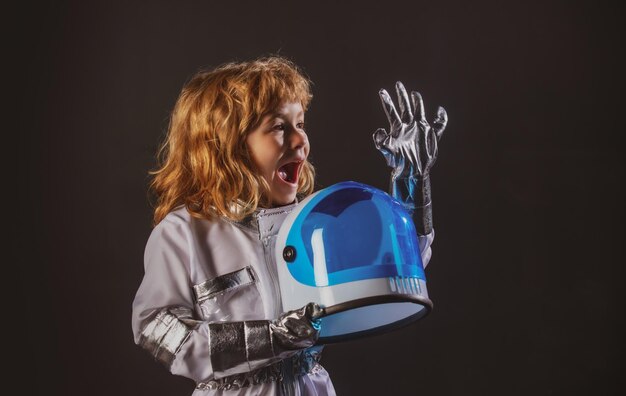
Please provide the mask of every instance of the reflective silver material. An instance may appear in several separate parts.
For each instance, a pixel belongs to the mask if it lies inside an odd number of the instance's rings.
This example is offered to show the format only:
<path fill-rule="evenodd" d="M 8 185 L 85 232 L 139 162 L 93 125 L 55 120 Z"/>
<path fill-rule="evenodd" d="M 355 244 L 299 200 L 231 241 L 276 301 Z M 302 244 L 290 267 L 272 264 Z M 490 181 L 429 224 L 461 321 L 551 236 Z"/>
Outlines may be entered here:
<path fill-rule="evenodd" d="M 395 198 L 404 204 L 405 208 L 411 213 L 418 235 L 427 235 L 433 230 L 432 221 L 432 213 L 431 190 L 430 179 L 428 175 L 422 178 L 416 177 L 401 178 L 393 179 L 393 175 L 390 184 L 390 194 Z"/>
<path fill-rule="evenodd" d="M 317 372 L 321 370 L 321 366 L 319 363 L 321 359 L 321 347 L 314 347 L 300 352 L 293 356 L 282 360 L 276 363 L 252 371 L 203 382 L 197 384 L 196 389 L 203 390 L 235 390 L 264 383 L 268 383 L 277 381 L 282 383 L 286 377 L 299 377 L 308 374 Z"/>
<path fill-rule="evenodd" d="M 248 366 L 245 331 L 244 322 L 220 322 L 218 323 L 209 323 L 209 339 L 210 357 L 213 370 L 217 376 L 221 376 L 228 375 L 229 370 L 234 368 L 237 369 L 242 366 Z"/>
<path fill-rule="evenodd" d="M 292 355 L 297 350 L 313 346 L 319 337 L 319 323 L 315 320 L 320 316 L 321 310 L 318 305 L 312 303 L 300 309 L 287 312 L 274 321 L 260 320 L 254 321 L 209 323 L 209 343 L 212 368 L 218 377 L 225 376 L 241 370 L 247 364 L 250 371 L 258 366 L 257 362 L 274 358 L 282 358 Z"/>
<path fill-rule="evenodd" d="M 215 296 L 228 290 L 255 282 L 255 277 L 252 268 L 248 266 L 242 269 L 210 279 L 197 285 L 193 286 L 195 296 L 198 303 Z"/>
<path fill-rule="evenodd" d="M 248 321 L 244 322 L 245 328 L 245 333 L 247 352 L 247 361 L 253 361 L 274 357 L 273 343 L 271 339 L 269 321 L 260 320 L 258 321 Z M 271 342 L 266 342 L 267 339 Z"/>
<path fill-rule="evenodd" d="M 198 323 L 191 318 L 191 311 L 183 307 L 172 307 L 163 309 L 157 313 L 153 320 L 147 323 L 140 336 L 139 345 L 150 353 L 156 359 L 164 364 L 169 368 L 174 360 L 176 354 L 188 338 L 191 331 Z"/>
<path fill-rule="evenodd" d="M 432 213 L 429 174 L 438 154 L 438 141 L 441 137 L 449 119 L 444 108 L 439 106 L 432 128 L 426 119 L 423 100 L 419 92 L 411 91 L 411 102 L 405 88 L 401 82 L 396 82 L 396 88 L 400 110 L 399 115 L 392 100 L 386 90 L 380 89 L 379 94 L 390 125 L 389 134 L 384 128 L 379 128 L 374 132 L 373 137 L 376 147 L 384 156 L 388 165 L 393 168 L 390 184 L 390 194 L 403 203 L 407 209 L 412 213 L 418 234 L 427 236 L 432 230 Z"/>
<path fill-rule="evenodd" d="M 281 346 L 287 349 L 298 349 L 313 346 L 319 337 L 320 324 L 318 319 L 321 315 L 322 310 L 316 303 L 310 303 L 299 309 L 287 312 L 282 315 L 270 324 L 271 331 Z"/>

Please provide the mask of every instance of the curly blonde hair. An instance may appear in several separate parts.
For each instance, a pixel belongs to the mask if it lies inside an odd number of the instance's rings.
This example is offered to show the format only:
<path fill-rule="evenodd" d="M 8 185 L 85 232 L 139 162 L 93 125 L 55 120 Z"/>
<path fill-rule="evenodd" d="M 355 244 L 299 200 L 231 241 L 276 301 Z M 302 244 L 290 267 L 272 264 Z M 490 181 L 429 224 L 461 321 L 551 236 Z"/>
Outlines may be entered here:
<path fill-rule="evenodd" d="M 260 206 L 269 207 L 269 185 L 255 170 L 245 142 L 248 133 L 257 127 L 265 115 L 274 111 L 284 102 L 299 102 L 305 111 L 311 99 L 310 82 L 292 62 L 282 57 L 272 56 L 245 62 L 228 63 L 209 71 L 202 71 L 194 75 L 184 86 L 172 112 L 167 135 L 157 154 L 158 168 L 148 173 L 153 176 L 150 187 L 156 198 L 153 225 L 158 224 L 167 214 L 180 205 L 184 205 L 193 217 L 208 219 L 221 215 L 233 220 L 239 220 L 252 213 Z M 298 183 L 298 195 L 301 199 L 313 191 L 315 171 L 312 165 L 305 160 Z"/>

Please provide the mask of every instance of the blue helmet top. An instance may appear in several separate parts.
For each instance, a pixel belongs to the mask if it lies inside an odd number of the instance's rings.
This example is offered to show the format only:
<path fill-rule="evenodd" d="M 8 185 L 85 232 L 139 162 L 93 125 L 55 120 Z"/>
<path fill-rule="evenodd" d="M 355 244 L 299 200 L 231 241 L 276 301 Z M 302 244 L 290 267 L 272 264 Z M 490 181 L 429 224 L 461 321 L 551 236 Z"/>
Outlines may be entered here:
<path fill-rule="evenodd" d="M 355 182 L 341 182 L 322 190 L 302 206 L 288 233 L 283 253 L 289 271 L 295 280 L 309 286 L 330 286 L 354 281 L 398 276 L 425 279 L 415 228 L 411 218 L 401 204 L 386 193 L 373 187 Z"/>

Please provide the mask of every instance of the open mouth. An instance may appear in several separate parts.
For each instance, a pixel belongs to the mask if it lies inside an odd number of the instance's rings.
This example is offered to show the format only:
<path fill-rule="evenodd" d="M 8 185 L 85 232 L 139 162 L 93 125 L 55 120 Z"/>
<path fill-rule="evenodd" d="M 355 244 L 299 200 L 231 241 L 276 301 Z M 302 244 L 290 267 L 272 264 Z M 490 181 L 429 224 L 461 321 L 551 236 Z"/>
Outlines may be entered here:
<path fill-rule="evenodd" d="M 281 179 L 291 184 L 296 184 L 298 180 L 299 173 L 302 162 L 291 162 L 281 166 L 278 170 L 278 174 Z"/>

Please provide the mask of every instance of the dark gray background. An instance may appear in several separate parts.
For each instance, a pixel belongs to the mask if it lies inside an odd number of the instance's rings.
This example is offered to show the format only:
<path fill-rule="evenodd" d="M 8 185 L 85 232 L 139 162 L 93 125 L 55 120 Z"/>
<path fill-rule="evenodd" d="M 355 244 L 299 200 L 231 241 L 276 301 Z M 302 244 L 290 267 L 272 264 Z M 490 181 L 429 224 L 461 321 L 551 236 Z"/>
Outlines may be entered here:
<path fill-rule="evenodd" d="M 433 258 L 427 272 L 434 312 L 421 322 L 390 334 L 328 347 L 324 359 L 339 395 L 622 395 L 624 314 L 623 293 L 624 234 L 623 75 L 622 11 L 601 2 L 452 1 L 374 2 L 246 2 L 184 1 L 180 2 L 74 2 L 43 6 L 28 5 L 4 16 L 19 28 L 5 35 L 10 40 L 25 39 L 7 63 L 18 65 L 16 72 L 5 77 L 17 87 L 22 106 L 14 116 L 24 144 L 4 149 L 20 156 L 15 173 L 19 206 L 6 209 L 20 214 L 17 265 L 28 270 L 26 291 L 36 300 L 25 305 L 30 343 L 15 359 L 27 369 L 29 385 L 53 395 L 187 395 L 193 390 L 192 382 L 169 374 L 133 343 L 130 323 L 131 303 L 143 273 L 142 253 L 151 228 L 151 210 L 147 198 L 148 171 L 155 166 L 154 154 L 166 128 L 168 115 L 184 82 L 198 69 L 278 52 L 294 60 L 312 78 L 314 98 L 306 119 L 320 188 L 348 179 L 387 189 L 388 170 L 371 141 L 371 132 L 387 125 L 377 94 L 378 88 L 392 89 L 396 79 L 422 92 L 431 121 L 437 105 L 446 107 L 451 119 L 440 145 L 440 155 L 432 176 L 436 236 Z"/>

